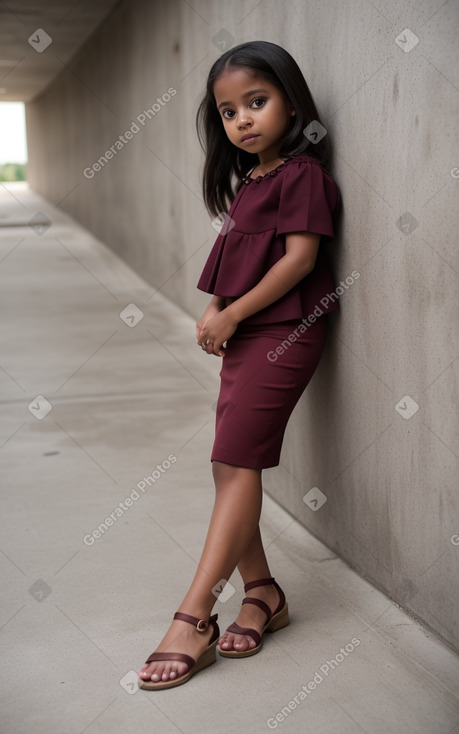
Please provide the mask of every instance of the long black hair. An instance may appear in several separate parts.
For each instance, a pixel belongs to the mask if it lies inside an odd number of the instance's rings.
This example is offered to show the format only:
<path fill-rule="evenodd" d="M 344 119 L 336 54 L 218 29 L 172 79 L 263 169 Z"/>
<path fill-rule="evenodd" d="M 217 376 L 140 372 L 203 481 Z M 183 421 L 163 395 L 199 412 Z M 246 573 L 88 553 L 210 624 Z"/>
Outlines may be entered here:
<path fill-rule="evenodd" d="M 196 117 L 196 126 L 199 142 L 205 153 L 205 161 L 202 182 L 202 189 L 205 206 L 212 216 L 227 211 L 235 196 L 231 180 L 234 173 L 240 181 L 259 161 L 258 155 L 238 148 L 228 139 L 216 102 L 213 89 L 217 79 L 224 71 L 243 68 L 277 87 L 286 100 L 294 107 L 296 113 L 291 119 L 291 127 L 283 138 L 279 152 L 279 158 L 305 153 L 318 159 L 326 171 L 329 165 L 330 147 L 327 134 L 313 145 L 302 131 L 312 122 L 316 121 L 322 124 L 314 101 L 305 79 L 297 63 L 287 51 L 278 45 L 267 41 L 254 41 L 241 44 L 228 50 L 215 61 L 209 72 L 205 94 L 199 105 Z"/>

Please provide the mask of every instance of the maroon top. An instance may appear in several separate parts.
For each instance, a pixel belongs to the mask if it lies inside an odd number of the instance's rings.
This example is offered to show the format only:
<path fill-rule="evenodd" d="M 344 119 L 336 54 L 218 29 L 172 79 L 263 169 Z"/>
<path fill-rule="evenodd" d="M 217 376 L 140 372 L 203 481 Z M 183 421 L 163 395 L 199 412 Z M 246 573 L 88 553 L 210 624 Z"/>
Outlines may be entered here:
<path fill-rule="evenodd" d="M 205 265 L 197 285 L 198 289 L 220 296 L 240 297 L 257 285 L 266 273 L 285 253 L 285 233 L 305 231 L 322 235 L 321 242 L 334 240 L 333 221 L 341 200 L 340 191 L 335 181 L 323 169 L 318 160 L 305 154 L 287 156 L 275 170 L 252 179 L 249 174 L 242 180 Z M 323 314 L 338 308 L 337 296 L 331 300 L 326 298 L 335 288 L 327 261 L 320 244 L 314 269 L 286 294 L 267 307 L 244 319 L 244 323 L 257 324 L 306 318 L 318 307 Z"/>

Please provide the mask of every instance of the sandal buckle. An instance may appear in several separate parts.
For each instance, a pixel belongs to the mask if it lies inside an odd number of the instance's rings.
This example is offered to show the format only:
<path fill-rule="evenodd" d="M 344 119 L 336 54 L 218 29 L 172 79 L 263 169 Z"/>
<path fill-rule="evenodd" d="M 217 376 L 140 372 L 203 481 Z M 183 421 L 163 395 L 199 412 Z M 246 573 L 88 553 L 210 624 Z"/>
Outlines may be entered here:
<path fill-rule="evenodd" d="M 201 620 L 198 621 L 196 625 L 196 629 L 200 632 L 202 632 L 206 631 L 209 625 L 209 621 L 201 619 Z"/>

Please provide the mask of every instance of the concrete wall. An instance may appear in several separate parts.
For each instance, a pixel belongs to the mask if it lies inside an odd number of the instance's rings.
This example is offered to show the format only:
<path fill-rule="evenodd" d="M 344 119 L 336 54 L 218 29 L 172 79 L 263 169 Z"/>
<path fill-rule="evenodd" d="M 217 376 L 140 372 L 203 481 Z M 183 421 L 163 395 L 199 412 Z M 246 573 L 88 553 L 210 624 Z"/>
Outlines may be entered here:
<path fill-rule="evenodd" d="M 199 178 L 203 160 L 193 124 L 209 68 L 221 51 L 212 39 L 225 31 L 233 36 L 232 46 L 248 40 L 268 40 L 284 46 L 295 57 L 306 76 L 334 142 L 333 172 L 343 192 L 344 210 L 340 233 L 331 250 L 337 284 L 355 270 L 360 276 L 342 295 L 340 312 L 331 316 L 329 341 L 323 359 L 288 426 L 280 467 L 265 472 L 265 489 L 339 556 L 458 650 L 459 644 L 457 413 L 454 402 L 458 362 L 457 297 L 459 266 L 456 243 L 458 166 L 453 130 L 458 111 L 458 66 L 454 51 L 458 28 L 458 6 L 453 2 L 368 2 L 364 0 L 278 3 L 266 0 L 249 12 L 246 2 L 143 2 L 139 0 L 121 4 L 48 89 L 27 106 L 30 185 L 85 225 L 163 293 L 197 318 L 209 298 L 196 290 L 196 282 L 216 234 L 202 203 Z M 165 104 L 91 180 L 83 174 L 159 96 Z M 302 499 L 315 486 L 327 500 L 317 509 Z M 420 41 L 406 52 L 414 33 Z M 177 93 L 166 101 L 171 86 Z"/>

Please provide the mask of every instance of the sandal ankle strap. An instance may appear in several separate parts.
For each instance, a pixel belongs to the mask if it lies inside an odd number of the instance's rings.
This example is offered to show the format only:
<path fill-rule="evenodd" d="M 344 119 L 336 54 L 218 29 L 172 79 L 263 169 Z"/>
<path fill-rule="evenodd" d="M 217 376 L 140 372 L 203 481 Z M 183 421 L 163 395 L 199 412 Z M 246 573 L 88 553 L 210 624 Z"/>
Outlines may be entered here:
<path fill-rule="evenodd" d="M 276 581 L 274 577 L 263 579 L 248 582 L 244 587 L 244 591 L 246 592 L 251 589 L 256 587 L 273 584 L 279 593 L 279 604 L 273 612 L 268 615 L 268 621 L 273 616 L 279 612 L 284 606 L 286 601 L 284 592 Z M 262 606 L 263 602 L 259 603 L 262 600 L 254 600 L 250 603 L 254 603 L 261 608 L 266 612 L 266 609 Z M 244 599 L 242 603 L 248 603 Z M 266 604 L 266 608 L 268 608 Z"/>
<path fill-rule="evenodd" d="M 187 622 L 195 626 L 198 632 L 205 632 L 208 628 L 210 623 L 213 627 L 213 629 L 212 642 L 216 636 L 219 636 L 219 628 L 217 623 L 218 615 L 219 614 L 215 614 L 210 617 L 209 620 L 200 619 L 196 617 L 180 612 L 176 612 L 174 615 L 174 619 L 175 619 Z"/>
<path fill-rule="evenodd" d="M 244 591 L 246 592 L 251 589 L 254 588 L 261 586 L 273 584 L 275 585 L 275 580 L 272 576 L 272 578 L 268 578 L 252 581 L 247 583 L 244 587 Z"/>

